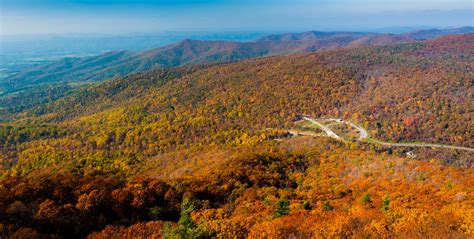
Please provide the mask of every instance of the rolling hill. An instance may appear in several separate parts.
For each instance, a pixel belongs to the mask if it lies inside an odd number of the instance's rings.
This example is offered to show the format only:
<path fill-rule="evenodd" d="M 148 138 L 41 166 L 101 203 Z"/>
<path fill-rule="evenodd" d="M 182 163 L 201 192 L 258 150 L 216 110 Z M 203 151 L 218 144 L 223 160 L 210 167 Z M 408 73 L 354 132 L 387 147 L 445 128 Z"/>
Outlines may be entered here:
<path fill-rule="evenodd" d="M 59 124 L 87 136 L 79 140 L 87 142 L 111 134 L 110 130 L 132 123 L 137 125 L 132 129 L 154 125 L 164 135 L 143 134 L 133 144 L 147 144 L 153 141 L 156 147 L 149 146 L 154 155 L 162 150 L 172 150 L 190 142 L 213 143 L 221 142 L 217 138 L 207 137 L 221 130 L 232 132 L 222 140 L 227 141 L 244 131 L 259 132 L 269 128 L 285 129 L 292 126 L 298 115 L 326 115 L 349 118 L 366 126 L 379 138 L 389 141 L 417 141 L 434 142 L 473 147 L 470 110 L 467 100 L 473 93 L 470 79 L 473 79 L 472 63 L 474 34 L 449 36 L 421 43 L 413 43 L 381 47 L 367 47 L 290 56 L 253 59 L 232 63 L 224 63 L 195 67 L 189 66 L 170 69 L 159 69 L 97 83 L 50 102 L 32 106 L 19 112 L 6 109 L 0 118 L 4 123 L 15 122 L 42 124 Z M 181 131 L 180 126 L 189 129 L 175 136 L 172 132 Z M 174 127 L 163 129 L 160 125 L 166 122 Z M 188 127 L 195 124 L 200 127 Z M 110 150 L 122 144 L 113 146 Z"/>
<path fill-rule="evenodd" d="M 291 136 L 290 131 L 304 115 L 323 118 L 335 117 L 354 122 L 368 129 L 376 138 L 391 142 L 421 141 L 473 147 L 472 107 L 474 70 L 474 34 L 445 36 L 427 41 L 381 46 L 371 46 L 283 56 L 265 57 L 234 62 L 161 68 L 93 83 L 60 96 L 48 96 L 46 101 L 18 110 L 8 110 L 0 114 L 0 236 L 8 238 L 120 238 L 124 237 L 215 238 L 391 238 L 470 238 L 473 234 L 473 180 L 472 153 L 447 149 L 393 149 L 368 142 L 340 141 L 317 134 L 310 136 Z"/>
<path fill-rule="evenodd" d="M 429 39 L 449 34 L 458 34 L 474 32 L 474 28 L 470 27 L 442 30 L 433 29 L 397 35 L 391 34 L 358 33 L 344 32 L 308 32 L 296 34 L 287 34 L 267 36 L 252 42 L 203 41 L 191 40 L 185 40 L 181 42 L 160 48 L 139 52 L 120 51 L 107 53 L 97 56 L 82 58 L 66 58 L 56 62 L 24 71 L 9 77 L 0 82 L 0 86 L 6 93 L 28 87 L 61 82 L 78 82 L 97 81 L 117 76 L 123 76 L 130 73 L 143 71 L 158 67 L 174 67 L 189 64 L 197 64 L 221 61 L 233 61 L 264 56 L 281 55 L 296 53 L 312 52 L 342 48 L 351 48 L 374 45 L 378 46 L 411 42 Z"/>

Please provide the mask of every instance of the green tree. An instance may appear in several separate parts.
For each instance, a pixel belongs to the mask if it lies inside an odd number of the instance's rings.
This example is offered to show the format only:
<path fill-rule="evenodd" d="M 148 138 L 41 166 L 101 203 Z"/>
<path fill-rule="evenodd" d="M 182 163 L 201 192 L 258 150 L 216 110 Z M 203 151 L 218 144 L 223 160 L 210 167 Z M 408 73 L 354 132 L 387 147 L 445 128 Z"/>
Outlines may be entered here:
<path fill-rule="evenodd" d="M 277 207 L 275 212 L 274 215 L 276 217 L 280 217 L 286 215 L 290 212 L 289 203 L 288 199 L 284 198 L 281 198 L 277 203 Z"/>
<path fill-rule="evenodd" d="M 323 202 L 323 210 L 325 211 L 329 211 L 333 210 L 333 207 L 331 206 L 329 201 L 327 200 Z"/>
<path fill-rule="evenodd" d="M 389 195 L 385 195 L 383 199 L 382 200 L 382 207 L 381 209 L 383 212 L 387 212 L 389 209 L 390 200 L 388 196 Z"/>
<path fill-rule="evenodd" d="M 195 208 L 194 204 L 188 197 L 184 197 L 181 206 L 180 218 L 178 222 L 176 227 L 172 230 L 169 224 L 165 225 L 164 232 L 164 238 L 177 239 L 201 238 L 203 238 L 211 236 L 204 230 L 200 227 L 196 225 L 192 219 L 191 215 Z"/>
<path fill-rule="evenodd" d="M 372 202 L 372 200 L 370 194 L 366 193 L 365 193 L 362 198 L 361 202 L 363 203 L 361 204 L 368 204 Z"/>

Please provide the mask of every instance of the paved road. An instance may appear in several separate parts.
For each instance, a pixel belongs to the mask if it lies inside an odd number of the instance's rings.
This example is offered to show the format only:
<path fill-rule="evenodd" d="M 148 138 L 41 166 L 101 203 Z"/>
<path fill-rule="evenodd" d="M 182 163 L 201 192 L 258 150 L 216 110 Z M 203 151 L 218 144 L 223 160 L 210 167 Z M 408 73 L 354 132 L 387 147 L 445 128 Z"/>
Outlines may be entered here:
<path fill-rule="evenodd" d="M 421 147 L 440 148 L 460 150 L 471 151 L 469 152 L 474 152 L 473 148 L 440 144 L 428 143 L 392 143 L 381 141 L 374 139 L 369 139 L 368 131 L 364 128 L 351 122 L 340 119 L 335 119 L 331 118 L 326 120 L 333 121 L 339 123 L 345 123 L 358 130 L 360 135 L 358 140 L 364 142 L 369 142 L 386 146 L 393 147 Z M 329 137 L 340 140 L 345 141 L 344 139 L 333 132 L 330 128 L 314 119 L 305 116 L 303 119 L 311 123 L 316 125 L 322 129 L 326 134 Z"/>
<path fill-rule="evenodd" d="M 290 130 L 287 132 L 294 136 L 311 136 L 315 137 L 324 136 L 323 134 L 313 133 L 315 132 L 304 131 Z"/>
<path fill-rule="evenodd" d="M 360 135 L 359 140 L 363 141 L 364 140 L 368 139 L 368 133 L 366 129 L 362 128 L 362 127 L 357 125 L 350 122 L 348 122 L 348 124 L 355 128 L 359 131 Z"/>
<path fill-rule="evenodd" d="M 459 150 L 463 150 L 467 151 L 474 152 L 474 149 L 472 148 L 465 147 L 439 144 L 425 143 L 392 143 L 371 139 L 370 142 L 392 147 L 422 147 L 439 148 L 454 149 Z"/>
<path fill-rule="evenodd" d="M 359 138 L 359 140 L 366 140 L 368 138 L 368 134 L 367 130 L 351 122 L 342 120 L 343 119 L 330 118 L 327 120 L 333 121 L 340 124 L 343 123 L 345 123 L 358 130 L 360 135 Z"/>
<path fill-rule="evenodd" d="M 303 119 L 309 121 L 311 123 L 316 125 L 327 134 L 328 137 L 334 138 L 340 140 L 344 140 L 336 134 L 329 128 L 326 125 L 322 124 L 315 120 L 308 117 L 303 117 Z"/>

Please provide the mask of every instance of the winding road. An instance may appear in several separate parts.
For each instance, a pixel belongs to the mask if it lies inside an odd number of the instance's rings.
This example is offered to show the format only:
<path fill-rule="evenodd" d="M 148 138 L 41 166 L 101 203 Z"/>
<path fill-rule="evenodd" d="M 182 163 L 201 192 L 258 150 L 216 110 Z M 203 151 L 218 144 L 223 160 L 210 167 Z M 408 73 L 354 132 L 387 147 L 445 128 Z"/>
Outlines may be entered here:
<path fill-rule="evenodd" d="M 303 117 L 303 119 L 311 123 L 316 125 L 326 133 L 328 137 L 334 138 L 340 140 L 344 140 L 340 137 L 335 133 L 328 127 L 326 125 L 322 124 L 315 120 L 308 117 Z"/>
<path fill-rule="evenodd" d="M 438 148 L 449 149 L 462 150 L 472 152 L 474 152 L 473 148 L 440 144 L 428 143 L 394 143 L 386 142 L 375 139 L 370 138 L 368 131 L 364 128 L 351 122 L 342 120 L 342 119 L 329 118 L 324 120 L 329 121 L 333 121 L 340 124 L 346 124 L 354 128 L 359 132 L 359 136 L 358 141 L 373 143 L 386 146 L 393 147 L 421 147 Z M 311 117 L 304 116 L 303 119 L 315 125 L 323 131 L 324 131 L 327 136 L 338 140 L 345 141 L 345 139 L 338 135 L 333 131 L 326 125 L 322 123 L 315 119 L 309 118 Z"/>

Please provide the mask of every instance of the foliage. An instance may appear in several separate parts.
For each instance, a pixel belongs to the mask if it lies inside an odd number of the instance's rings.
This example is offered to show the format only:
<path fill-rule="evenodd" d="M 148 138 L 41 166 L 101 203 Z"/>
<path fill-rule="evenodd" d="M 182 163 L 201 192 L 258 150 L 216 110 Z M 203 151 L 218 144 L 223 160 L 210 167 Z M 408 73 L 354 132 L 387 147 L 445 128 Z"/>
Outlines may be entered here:
<path fill-rule="evenodd" d="M 170 238 L 183 238 L 213 236 L 218 237 L 276 237 L 296 235 L 303 237 L 374 237 L 381 234 L 403 237 L 412 237 L 417 234 L 460 237 L 472 234 L 470 220 L 472 212 L 470 208 L 473 199 L 470 191 L 472 170 L 432 164 L 360 149 L 349 150 L 346 146 L 326 140 L 294 138 L 275 145 L 241 146 L 230 156 L 224 154 L 215 168 L 202 168 L 187 176 L 159 180 L 136 177 L 121 179 L 103 176 L 48 175 L 29 177 L 7 177 L 0 181 L 0 221 L 4 235 L 28 232 L 29 234 L 50 235 L 72 238 L 89 235 L 93 238 L 112 236 L 166 236 Z M 421 183 L 417 179 L 418 172 L 425 172 L 431 176 Z M 360 200 L 370 194 L 371 207 L 360 205 Z M 316 206 L 309 208 L 304 206 L 305 202 Z M 446 182 L 452 182 L 455 186 L 448 188 Z M 203 151 L 202 159 L 206 161 L 207 153 Z M 371 172 L 368 177 L 363 174 L 367 171 Z M 386 207 L 390 210 L 380 210 Z"/>
<path fill-rule="evenodd" d="M 472 154 L 453 154 L 455 159 L 439 163 L 437 151 L 420 155 L 414 160 L 404 157 L 405 153 L 355 142 L 345 143 L 322 137 L 289 137 L 287 132 L 302 115 L 347 117 L 372 130 L 374 136 L 394 140 L 424 140 L 472 146 L 468 98 L 472 93 L 472 35 L 438 39 L 423 43 L 335 51 L 315 54 L 256 59 L 229 64 L 152 71 L 91 85 L 48 103 L 2 116 L 8 122 L 0 126 L 0 140 L 2 164 L 0 182 L 0 237 L 105 238 L 215 237 L 220 238 L 409 238 L 421 237 L 464 238 L 473 237 L 473 183 Z"/>
<path fill-rule="evenodd" d="M 382 200 L 382 206 L 381 210 L 384 212 L 388 212 L 389 211 L 390 199 L 388 195 L 385 195 Z"/>
<path fill-rule="evenodd" d="M 290 213 L 289 203 L 288 199 L 284 198 L 282 198 L 277 202 L 276 209 L 274 213 L 274 216 L 277 217 L 281 217 L 286 215 Z"/>
<path fill-rule="evenodd" d="M 364 204 L 368 204 L 372 203 L 372 199 L 370 195 L 371 194 L 366 193 L 362 196 L 361 203 Z"/>
<path fill-rule="evenodd" d="M 323 202 L 323 210 L 325 211 L 329 211 L 333 210 L 333 208 L 328 200 L 327 200 Z"/>

